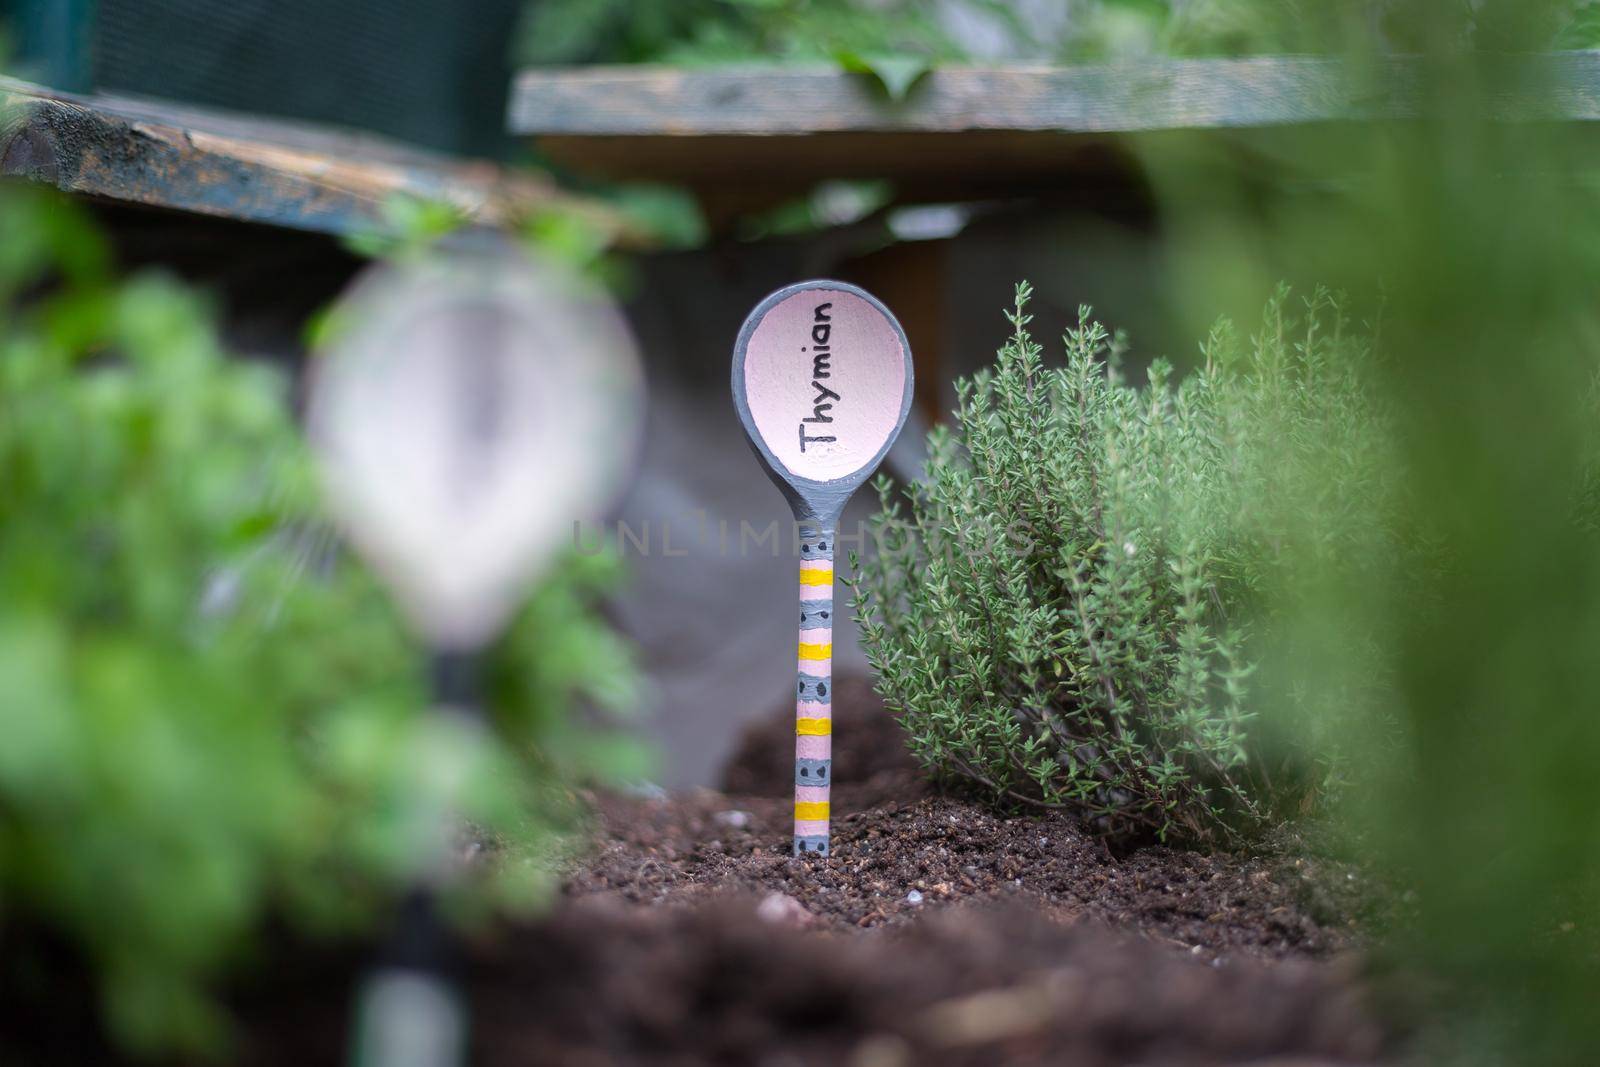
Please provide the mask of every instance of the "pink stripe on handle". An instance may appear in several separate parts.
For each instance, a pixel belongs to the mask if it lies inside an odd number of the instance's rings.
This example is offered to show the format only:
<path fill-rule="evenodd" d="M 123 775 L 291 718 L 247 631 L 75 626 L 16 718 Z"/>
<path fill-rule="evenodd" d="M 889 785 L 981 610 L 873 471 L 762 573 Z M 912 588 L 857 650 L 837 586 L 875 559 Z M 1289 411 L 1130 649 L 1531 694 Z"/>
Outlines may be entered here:
<path fill-rule="evenodd" d="M 799 802 L 829 802 L 830 790 L 828 786 L 805 786 L 797 785 L 794 789 L 794 801 Z"/>
<path fill-rule="evenodd" d="M 827 704 L 816 704 L 797 702 L 796 718 L 831 718 L 831 702 Z"/>
<path fill-rule="evenodd" d="M 829 820 L 794 820 L 794 836 L 819 836 L 829 834 Z"/>
<path fill-rule="evenodd" d="M 801 584 L 799 598 L 803 602 L 832 599 L 833 593 L 833 586 L 825 585 L 810 586 Z"/>
<path fill-rule="evenodd" d="M 831 736 L 799 735 L 796 739 L 796 757 L 804 759 L 831 759 Z"/>

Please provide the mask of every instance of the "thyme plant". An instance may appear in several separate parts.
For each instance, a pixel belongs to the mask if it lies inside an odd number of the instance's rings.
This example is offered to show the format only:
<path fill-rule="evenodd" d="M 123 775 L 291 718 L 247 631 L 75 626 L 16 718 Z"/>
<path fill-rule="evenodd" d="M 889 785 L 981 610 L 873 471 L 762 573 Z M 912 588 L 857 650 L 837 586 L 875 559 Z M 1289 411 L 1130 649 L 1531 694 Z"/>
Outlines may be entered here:
<path fill-rule="evenodd" d="M 1153 363 L 1144 389 L 1124 383 L 1119 370 L 1125 345 L 1081 309 L 1078 324 L 1065 333 L 1066 363 L 1048 368 L 1030 330 L 1025 282 L 1008 317 L 1013 329 L 994 366 L 958 384 L 954 425 L 931 432 L 926 477 L 900 493 L 886 477 L 877 482 L 883 508 L 872 523 L 877 553 L 857 563 L 855 601 L 865 649 L 921 763 L 938 772 L 966 779 L 1001 801 L 1074 810 L 1106 832 L 1201 841 L 1230 840 L 1266 819 L 1273 805 L 1262 766 L 1246 743 L 1253 712 L 1246 704 L 1257 594 L 1300 542 L 1297 512 L 1316 503 L 1280 484 L 1281 476 L 1351 492 L 1340 507 L 1377 498 L 1353 473 L 1319 483 L 1327 427 L 1350 424 L 1364 440 L 1378 422 L 1353 375 L 1329 355 L 1345 346 L 1340 330 L 1325 331 L 1331 300 L 1318 292 L 1302 324 L 1286 324 L 1284 291 L 1269 305 L 1263 330 L 1247 346 L 1224 324 L 1204 344 L 1205 366 L 1179 383 L 1164 360 Z M 1362 455 L 1351 471 L 1371 469 Z"/>

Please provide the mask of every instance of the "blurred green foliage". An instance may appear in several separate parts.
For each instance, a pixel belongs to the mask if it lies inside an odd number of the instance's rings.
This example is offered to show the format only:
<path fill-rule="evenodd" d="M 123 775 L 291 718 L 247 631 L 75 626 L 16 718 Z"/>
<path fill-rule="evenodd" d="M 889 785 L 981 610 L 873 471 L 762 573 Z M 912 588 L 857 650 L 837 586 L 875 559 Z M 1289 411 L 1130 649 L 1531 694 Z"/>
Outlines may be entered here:
<path fill-rule="evenodd" d="M 1416 896 L 1415 922 L 1393 932 L 1388 948 L 1399 967 L 1427 972 L 1445 1014 L 1427 1037 L 1429 1062 L 1575 1064 L 1600 1063 L 1600 927 L 1600 777 L 1592 769 L 1600 744 L 1600 540 L 1593 510 L 1600 330 L 1600 188 L 1591 124 L 1552 120 L 1551 109 L 1580 89 L 1555 81 L 1555 67 L 1518 50 L 1543 47 L 1571 4 L 1393 4 L 1387 26 L 1403 26 L 1417 58 L 1404 89 L 1411 116 L 1272 139 L 1269 151 L 1243 151 L 1233 138 L 1195 136 L 1142 143 L 1171 244 L 1172 281 L 1194 315 L 1245 305 L 1271 277 L 1317 277 L 1349 291 L 1356 307 L 1382 325 L 1373 376 L 1393 411 L 1394 524 L 1411 548 L 1408 556 L 1376 557 L 1342 577 L 1331 566 L 1302 566 L 1278 603 L 1290 648 L 1271 667 L 1310 689 L 1333 693 L 1382 684 L 1383 696 L 1353 709 L 1373 733 L 1390 717 L 1399 746 L 1391 758 L 1353 761 L 1346 813 L 1364 845 Z M 1398 92 L 1372 60 L 1389 46 L 1371 29 L 1322 43 L 1373 74 L 1352 88 L 1362 100 Z"/>
<path fill-rule="evenodd" d="M 705 223 L 693 194 L 677 187 L 647 183 L 628 183 L 588 190 L 595 201 L 607 204 L 614 215 L 603 215 L 556 202 L 527 213 L 504 233 L 544 261 L 572 270 L 620 296 L 633 284 L 632 262 L 616 250 L 619 221 L 661 251 L 699 246 L 707 236 Z M 401 260 L 427 256 L 450 236 L 473 229 L 472 219 L 452 204 L 396 193 L 384 200 L 375 220 L 345 236 L 343 243 L 352 253 L 374 259 Z M 337 326 L 337 309 L 331 306 L 312 316 L 306 326 L 306 343 L 311 348 L 323 347 Z"/>
<path fill-rule="evenodd" d="M 453 204 L 400 193 L 391 193 L 380 205 L 377 218 L 365 226 L 355 229 L 344 238 L 344 245 L 353 253 L 370 258 L 403 259 L 423 255 L 441 239 L 467 225 L 470 218 Z"/>
<path fill-rule="evenodd" d="M 1507 16 L 1483 12 L 1503 5 L 1447 0 L 1426 3 L 1295 0 L 1086 0 L 1056 7 L 995 0 L 954 0 L 939 4 L 875 0 L 666 0 L 637 4 L 624 0 L 531 0 L 516 47 L 517 60 L 530 64 L 666 62 L 689 66 L 757 61 L 828 62 L 877 74 L 892 96 L 901 97 L 929 63 L 998 58 L 1050 62 L 1116 61 L 1153 55 L 1208 56 L 1339 51 L 1355 33 L 1390 51 L 1414 51 L 1439 34 L 1487 48 L 1590 48 L 1600 45 L 1600 5 L 1593 0 L 1534 0 Z"/>
<path fill-rule="evenodd" d="M 866 5 L 855 0 L 673 0 L 645 5 L 624 0 L 536 0 L 530 5 L 515 47 L 516 60 L 533 65 L 596 62 L 662 62 L 693 66 L 767 61 L 828 63 L 873 76 L 890 99 L 902 99 L 933 61 L 959 61 L 966 52 L 934 6 L 912 0 L 887 0 Z M 959 6 L 1018 27 L 1016 17 L 1004 0 L 951 0 L 949 7 Z"/>
<path fill-rule="evenodd" d="M 579 777 L 642 774 L 641 752 L 615 734 L 583 727 L 572 712 L 578 699 L 625 711 L 632 699 L 627 650 L 591 609 L 594 595 L 616 577 L 611 560 L 571 554 L 531 601 L 487 664 L 496 732 L 461 730 L 427 713 L 422 659 L 375 582 L 338 549 L 321 512 L 281 373 L 225 356 L 203 303 L 176 282 L 150 274 L 119 281 L 99 235 L 69 203 L 36 188 L 9 186 L 0 191 L 0 726 L 0 914 L 7 926 L 50 928 L 78 946 L 98 974 L 112 1031 L 135 1048 L 217 1048 L 227 1029 L 205 989 L 208 978 L 252 952 L 251 936 L 269 914 L 309 932 L 349 931 L 380 915 L 413 871 L 428 824 L 418 788 L 447 747 L 467 774 L 455 810 L 500 852 L 457 890 L 450 906 L 460 915 L 533 902 L 547 885 L 575 805 L 566 785 Z"/>
<path fill-rule="evenodd" d="M 940 24 L 931 5 L 899 0 L 867 5 L 851 0 L 682 0 L 645 4 L 621 0 L 540 0 L 530 5 L 518 46 L 518 59 L 528 63 L 636 62 L 659 61 L 693 65 L 770 58 L 794 61 L 829 61 L 838 53 L 898 53 L 943 58 L 959 57 L 961 49 Z M 962 0 L 972 6 L 1004 12 L 1004 5 L 992 0 Z"/>
<path fill-rule="evenodd" d="M 656 247 L 667 249 L 693 248 L 703 244 L 707 235 L 707 223 L 693 194 L 676 186 L 641 182 L 624 184 L 600 191 L 599 195 L 651 238 Z"/>

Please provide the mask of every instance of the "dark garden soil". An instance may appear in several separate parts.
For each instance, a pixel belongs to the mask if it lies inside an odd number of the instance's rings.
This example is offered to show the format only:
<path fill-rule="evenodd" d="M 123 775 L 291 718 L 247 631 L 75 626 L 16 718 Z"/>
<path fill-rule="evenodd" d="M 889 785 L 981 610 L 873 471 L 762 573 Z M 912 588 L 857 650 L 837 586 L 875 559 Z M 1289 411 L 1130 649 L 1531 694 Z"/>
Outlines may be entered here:
<path fill-rule="evenodd" d="M 1383 1023 L 1364 982 L 1358 912 L 1375 895 L 1362 872 L 1279 845 L 1254 855 L 1202 854 L 1151 846 L 1117 857 L 1065 816 L 1001 815 L 972 800 L 935 793 L 917 777 L 890 720 L 862 686 L 841 680 L 836 733 L 832 862 L 788 856 L 789 800 L 760 794 L 787 789 L 792 707 L 751 731 L 726 772 L 730 793 L 703 791 L 669 798 L 598 797 L 597 845 L 569 875 L 557 909 L 538 923 L 481 935 L 464 948 L 461 964 L 473 1011 L 472 1063 L 485 1065 L 726 1064 L 910 1067 L 928 1064 L 1057 1064 L 1092 1067 L 1222 1064 L 1284 1067 L 1381 1062 L 1395 1053 L 1396 1034 Z M 235 994 L 243 1031 L 232 1063 L 273 1065 L 339 1062 L 358 952 L 295 954 L 272 963 Z M 93 1062 L 81 1055 L 21 1062 Z"/>

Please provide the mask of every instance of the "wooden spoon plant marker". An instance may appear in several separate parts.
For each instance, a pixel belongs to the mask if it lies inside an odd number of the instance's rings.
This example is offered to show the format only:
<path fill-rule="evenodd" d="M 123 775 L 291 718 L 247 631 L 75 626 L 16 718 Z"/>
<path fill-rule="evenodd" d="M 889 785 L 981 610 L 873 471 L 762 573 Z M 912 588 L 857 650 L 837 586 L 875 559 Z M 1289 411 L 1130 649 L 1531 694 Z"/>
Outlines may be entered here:
<path fill-rule="evenodd" d="M 385 581 L 433 655 L 434 707 L 413 760 L 414 785 L 405 823 L 414 887 L 385 962 L 362 987 L 353 1061 L 358 1066 L 453 1067 L 464 1059 L 465 1010 L 443 971 L 433 900 L 455 873 L 451 842 L 457 830 L 460 792 L 480 765 L 487 730 L 476 697 L 475 655 L 499 633 L 540 572 L 552 562 L 574 524 L 603 506 L 635 450 L 641 382 L 631 338 L 608 299 L 507 244 L 476 241 L 422 260 L 369 269 L 335 310 L 328 344 L 314 366 L 308 421 L 330 505 L 349 539 Z"/>
<path fill-rule="evenodd" d="M 731 391 L 740 420 L 762 465 L 791 505 L 800 531 L 800 587 L 793 851 L 828 854 L 831 785 L 833 564 L 837 527 L 847 498 L 875 471 L 898 435 L 910 410 L 914 382 L 910 349 L 899 323 L 877 299 L 853 285 L 817 279 L 783 288 L 761 301 L 745 320 L 734 347 Z"/>

